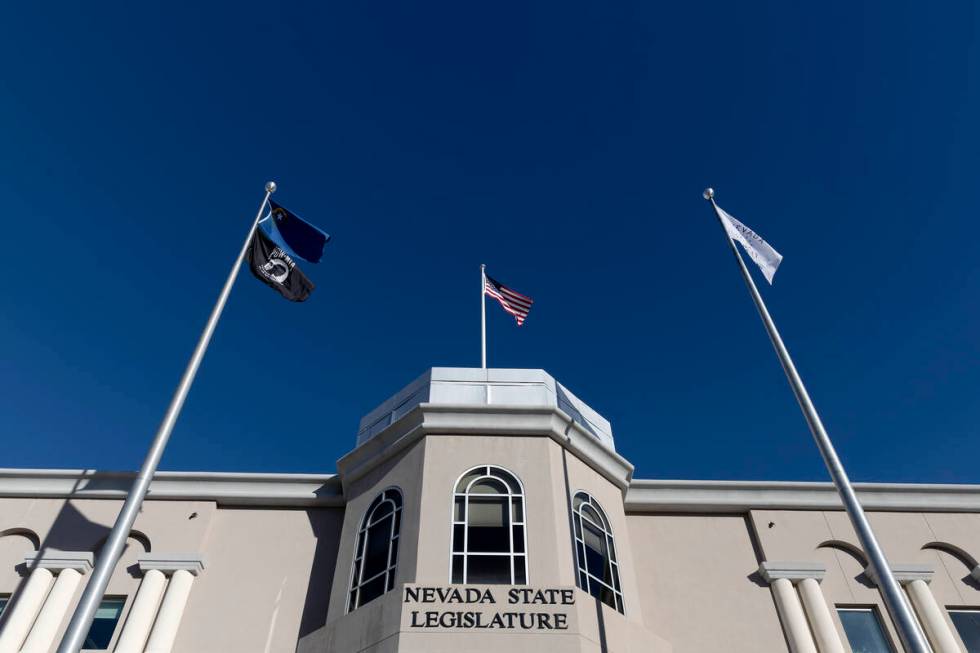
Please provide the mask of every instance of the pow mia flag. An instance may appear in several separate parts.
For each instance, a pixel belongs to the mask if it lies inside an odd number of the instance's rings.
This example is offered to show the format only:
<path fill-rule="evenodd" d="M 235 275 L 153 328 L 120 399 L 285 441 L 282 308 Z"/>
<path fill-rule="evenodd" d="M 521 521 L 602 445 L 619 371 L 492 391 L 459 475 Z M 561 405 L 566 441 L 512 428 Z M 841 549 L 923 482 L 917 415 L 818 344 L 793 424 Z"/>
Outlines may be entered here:
<path fill-rule="evenodd" d="M 256 228 L 247 256 L 253 276 L 279 292 L 282 296 L 291 301 L 301 302 L 307 299 L 315 286 L 296 265 L 292 258 L 270 238 L 261 228 Z"/>

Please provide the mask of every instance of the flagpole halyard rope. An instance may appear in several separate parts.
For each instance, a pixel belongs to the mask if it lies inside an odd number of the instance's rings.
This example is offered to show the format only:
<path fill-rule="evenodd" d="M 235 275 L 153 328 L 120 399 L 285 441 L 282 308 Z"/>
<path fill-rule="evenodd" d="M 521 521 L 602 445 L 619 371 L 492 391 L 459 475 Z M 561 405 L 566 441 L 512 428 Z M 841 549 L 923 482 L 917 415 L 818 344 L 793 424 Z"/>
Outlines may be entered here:
<path fill-rule="evenodd" d="M 270 181 L 265 184 L 265 195 L 238 256 L 226 280 L 199 340 L 150 447 L 141 469 L 126 498 L 124 504 L 98 557 L 92 576 L 86 586 L 58 649 L 58 653 L 78 653 L 81 649 L 95 615 L 140 509 L 172 431 L 222 313 L 263 212 L 271 195 L 277 188 L 275 182 Z"/>
<path fill-rule="evenodd" d="M 865 553 L 878 577 L 885 604 L 907 653 L 932 653 L 923 631 L 893 574 L 841 462 L 777 329 L 733 239 L 726 228 L 720 208 L 715 202 L 713 188 L 706 188 L 703 194 L 704 199 L 710 202 L 721 227 L 725 234 L 750 293 L 819 450 Z"/>

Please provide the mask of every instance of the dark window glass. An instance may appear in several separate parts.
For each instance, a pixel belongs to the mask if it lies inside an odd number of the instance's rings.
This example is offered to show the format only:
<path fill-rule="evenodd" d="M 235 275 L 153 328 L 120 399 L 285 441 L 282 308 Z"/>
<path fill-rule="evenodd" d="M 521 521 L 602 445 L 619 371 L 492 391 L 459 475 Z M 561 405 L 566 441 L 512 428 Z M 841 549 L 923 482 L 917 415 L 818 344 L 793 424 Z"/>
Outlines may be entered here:
<path fill-rule="evenodd" d="M 875 611 L 870 609 L 838 609 L 838 614 L 853 653 L 893 653 L 893 649 L 889 645 Z"/>
<path fill-rule="evenodd" d="M 353 610 L 393 588 L 398 554 L 398 537 L 402 502 L 400 493 L 393 488 L 381 493 L 370 505 L 369 510 L 365 513 L 355 546 L 355 558 L 352 565 L 350 597 L 348 611 Z"/>
<path fill-rule="evenodd" d="M 467 584 L 509 584 L 511 579 L 510 556 L 502 555 L 488 556 L 469 554 L 467 564 Z"/>
<path fill-rule="evenodd" d="M 573 498 L 574 513 L 573 517 L 576 559 L 579 571 L 578 583 L 581 588 L 619 612 L 624 613 L 624 603 L 620 584 L 618 567 L 615 563 L 612 534 L 605 515 L 593 498 L 584 492 L 579 492 Z"/>
<path fill-rule="evenodd" d="M 598 532 L 590 525 L 586 523 L 584 527 L 585 534 L 586 566 L 588 573 L 602 580 L 606 581 L 606 572 L 607 560 L 604 534 Z"/>
<path fill-rule="evenodd" d="M 513 528 L 513 545 L 515 553 L 524 553 L 524 541 L 523 526 L 515 525 Z"/>
<path fill-rule="evenodd" d="M 472 497 L 470 501 L 469 510 L 469 536 L 467 545 L 470 552 L 509 552 L 510 548 L 509 529 L 509 522 L 506 499 L 500 498 L 478 498 Z"/>
<path fill-rule="evenodd" d="M 589 584 L 589 593 L 596 598 L 600 598 L 601 584 L 592 580 Z"/>
<path fill-rule="evenodd" d="M 0 616 L 2 616 L 10 599 L 9 595 L 2 595 L 0 598 Z"/>
<path fill-rule="evenodd" d="M 485 478 L 471 485 L 469 493 L 472 494 L 500 494 L 504 495 L 508 494 L 508 489 L 504 484 L 494 479 Z"/>
<path fill-rule="evenodd" d="M 371 516 L 371 522 L 376 523 L 382 520 L 386 516 L 390 514 L 394 511 L 394 505 L 390 502 L 385 502 L 375 509 Z"/>
<path fill-rule="evenodd" d="M 456 486 L 453 507 L 452 553 L 452 581 L 473 584 L 526 584 L 527 578 L 523 496 L 519 481 L 512 474 L 494 466 L 480 466 L 464 473 Z"/>
<path fill-rule="evenodd" d="M 469 485 L 472 481 L 487 474 L 487 467 L 479 467 L 468 472 L 462 477 L 457 485 L 456 493 L 466 493 Z"/>
<path fill-rule="evenodd" d="M 392 526 L 392 520 L 388 518 L 370 527 L 367 533 L 367 549 L 365 553 L 363 579 L 367 580 L 385 571 L 388 565 L 390 537 Z"/>
<path fill-rule="evenodd" d="M 490 467 L 490 473 L 494 476 L 503 481 L 507 486 L 511 494 L 521 494 L 520 486 L 515 477 L 505 470 L 495 467 Z"/>
<path fill-rule="evenodd" d="M 965 646 L 968 653 L 980 653 L 980 610 L 950 610 L 949 614 Z"/>
<path fill-rule="evenodd" d="M 515 558 L 515 584 L 526 584 L 527 580 L 526 575 L 526 560 L 524 556 L 519 556 Z"/>
<path fill-rule="evenodd" d="M 363 605 L 380 596 L 385 592 L 386 582 L 386 577 L 383 575 L 375 579 L 367 582 L 363 584 L 360 590 L 359 605 Z"/>
<path fill-rule="evenodd" d="M 120 617 L 125 602 L 125 598 L 112 598 L 103 600 L 98 607 L 91 627 L 85 639 L 83 648 L 90 650 L 107 650 L 111 641 Z"/>

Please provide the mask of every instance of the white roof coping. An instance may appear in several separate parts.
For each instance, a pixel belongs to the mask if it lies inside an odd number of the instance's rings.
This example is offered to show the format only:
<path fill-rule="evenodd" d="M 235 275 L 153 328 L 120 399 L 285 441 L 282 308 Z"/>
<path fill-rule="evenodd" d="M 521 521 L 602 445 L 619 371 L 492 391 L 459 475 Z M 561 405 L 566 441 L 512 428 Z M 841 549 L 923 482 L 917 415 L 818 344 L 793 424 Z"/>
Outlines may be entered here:
<path fill-rule="evenodd" d="M 566 414 L 607 448 L 616 451 L 610 422 L 582 401 L 542 369 L 472 368 L 433 367 L 366 415 L 361 420 L 357 438 L 357 447 L 369 440 L 421 404 L 446 405 L 459 407 L 471 405 L 531 406 L 557 408 Z"/>
<path fill-rule="evenodd" d="M 231 506 L 332 507 L 345 505 L 340 480 L 336 475 L 263 473 L 187 472 L 157 472 L 150 485 L 147 500 L 215 501 L 218 505 Z M 91 470 L 51 469 L 0 469 L 0 498 L 33 497 L 86 499 L 124 499 L 137 475 L 132 472 L 111 472 Z"/>

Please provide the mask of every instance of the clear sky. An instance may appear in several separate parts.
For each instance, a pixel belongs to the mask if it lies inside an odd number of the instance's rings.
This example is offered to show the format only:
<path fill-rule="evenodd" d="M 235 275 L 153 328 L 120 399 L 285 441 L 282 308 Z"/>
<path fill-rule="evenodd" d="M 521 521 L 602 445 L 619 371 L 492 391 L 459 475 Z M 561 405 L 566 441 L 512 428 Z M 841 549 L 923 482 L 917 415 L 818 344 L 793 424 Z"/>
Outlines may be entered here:
<path fill-rule="evenodd" d="M 0 83 L 0 184 L 5 208 L 5 279 L 0 297 L 0 411 L 4 443 L 0 467 L 138 468 L 270 178 L 279 182 L 277 200 L 334 235 L 322 264 L 303 267 L 318 287 L 307 304 L 290 304 L 243 270 L 164 458 L 163 469 L 328 472 L 353 445 L 359 417 L 431 366 L 479 366 L 479 267 L 537 301 L 524 327 L 489 305 L 490 366 L 544 368 L 613 422 L 617 445 L 643 478 L 824 480 L 827 475 L 701 189 L 712 185 L 720 205 L 764 236 L 786 257 L 772 287 L 761 290 L 854 480 L 980 483 L 980 198 L 975 191 L 980 164 L 978 15 L 973 3 L 511 2 L 453 2 L 236 3 L 223 7 L 166 3 L 15 3 L 5 8 Z"/>

